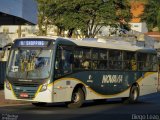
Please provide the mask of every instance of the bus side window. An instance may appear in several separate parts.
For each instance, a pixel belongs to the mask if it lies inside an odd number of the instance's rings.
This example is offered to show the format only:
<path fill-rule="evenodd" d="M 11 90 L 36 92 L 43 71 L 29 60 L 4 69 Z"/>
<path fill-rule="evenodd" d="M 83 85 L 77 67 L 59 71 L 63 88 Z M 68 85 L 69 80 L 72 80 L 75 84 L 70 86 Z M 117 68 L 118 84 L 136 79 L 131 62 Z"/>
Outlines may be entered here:
<path fill-rule="evenodd" d="M 74 50 L 74 70 L 91 69 L 90 68 L 91 66 L 91 62 L 90 57 L 91 59 L 90 49 L 82 47 L 76 47 Z"/>
<path fill-rule="evenodd" d="M 147 60 L 147 54 L 144 53 L 139 53 L 137 54 L 137 61 L 138 61 L 138 70 L 140 70 L 140 71 L 149 71 L 147 70 L 148 68 L 147 69 L 148 65 L 147 64 L 149 64 L 146 61 Z M 147 63 L 147 64 L 146 63 Z"/>
<path fill-rule="evenodd" d="M 72 69 L 73 65 L 72 65 L 74 61 L 74 57 L 72 51 L 71 52 L 71 47 L 65 46 L 59 46 L 57 50 L 55 65 L 55 76 L 58 77 L 59 77 L 72 72 Z"/>
<path fill-rule="evenodd" d="M 107 69 L 108 68 L 107 59 L 107 50 L 105 49 L 100 49 L 99 52 L 99 63 L 98 68 L 101 69 Z"/>
<path fill-rule="evenodd" d="M 152 65 L 152 61 L 153 63 L 152 59 L 152 55 L 148 54 L 146 54 L 146 60 L 144 62 L 143 71 L 152 71 L 153 70 Z"/>
<path fill-rule="evenodd" d="M 99 56 L 98 58 L 99 50 L 94 48 L 93 50 L 92 48 L 92 55 L 91 53 L 92 58 L 91 56 L 92 60 L 92 69 L 98 69 L 99 65 L 99 59 L 98 61 Z"/>
<path fill-rule="evenodd" d="M 132 56 L 130 63 L 131 61 L 131 70 L 136 71 L 137 69 L 137 63 L 135 58 L 133 57 Z"/>
<path fill-rule="evenodd" d="M 133 70 L 133 71 L 137 70 L 136 56 L 137 55 L 133 52 L 124 51 L 123 53 L 123 57 L 124 61 L 123 60 L 124 65 L 123 63 L 124 66 L 123 66 L 125 70 Z"/>
<path fill-rule="evenodd" d="M 82 62 L 81 60 L 82 69 L 90 69 L 91 67 L 91 54 L 90 49 L 86 48 L 84 48 L 83 51 Z"/>
<path fill-rule="evenodd" d="M 109 50 L 109 69 L 122 69 L 122 52 L 121 51 L 113 50 Z"/>
<path fill-rule="evenodd" d="M 157 56 L 155 55 L 150 55 L 150 61 L 153 62 L 149 65 L 151 65 L 151 70 L 153 71 L 157 71 L 158 70 L 158 66 L 157 61 L 158 63 L 157 58 Z"/>
<path fill-rule="evenodd" d="M 101 50 L 99 52 L 99 59 L 103 60 L 107 60 L 107 50 L 105 49 Z"/>
<path fill-rule="evenodd" d="M 82 62 L 83 52 L 81 48 L 75 48 L 74 53 L 74 70 L 77 70 L 82 68 L 82 65 L 81 67 Z"/>

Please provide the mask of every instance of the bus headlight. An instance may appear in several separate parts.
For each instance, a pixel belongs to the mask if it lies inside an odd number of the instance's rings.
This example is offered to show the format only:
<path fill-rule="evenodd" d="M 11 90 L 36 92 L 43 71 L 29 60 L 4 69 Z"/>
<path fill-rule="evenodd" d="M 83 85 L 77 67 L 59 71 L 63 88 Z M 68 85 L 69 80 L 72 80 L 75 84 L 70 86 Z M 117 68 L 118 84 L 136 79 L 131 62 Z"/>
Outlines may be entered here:
<path fill-rule="evenodd" d="M 40 90 L 40 92 L 42 92 L 46 90 L 47 90 L 47 84 L 43 84 Z"/>
<path fill-rule="evenodd" d="M 7 81 L 5 81 L 6 88 L 9 90 L 11 90 L 11 87 L 9 82 Z"/>

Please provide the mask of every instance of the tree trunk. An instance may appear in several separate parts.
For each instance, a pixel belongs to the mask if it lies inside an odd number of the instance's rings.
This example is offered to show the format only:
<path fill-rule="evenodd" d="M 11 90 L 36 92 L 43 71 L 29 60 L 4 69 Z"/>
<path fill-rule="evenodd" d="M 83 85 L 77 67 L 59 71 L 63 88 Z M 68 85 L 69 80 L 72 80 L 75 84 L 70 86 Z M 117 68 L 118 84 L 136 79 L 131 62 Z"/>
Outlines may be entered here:
<path fill-rule="evenodd" d="M 61 27 L 56 28 L 58 29 L 57 32 L 57 36 L 62 36 L 62 34 L 63 28 Z"/>
<path fill-rule="evenodd" d="M 45 26 L 44 35 L 47 35 L 48 27 L 48 23 L 46 23 Z"/>
<path fill-rule="evenodd" d="M 73 34 L 74 30 L 74 28 L 70 28 L 72 29 L 69 29 L 67 37 L 71 38 Z"/>
<path fill-rule="evenodd" d="M 18 38 L 21 38 L 22 31 L 21 30 L 21 25 L 19 25 L 18 28 Z"/>

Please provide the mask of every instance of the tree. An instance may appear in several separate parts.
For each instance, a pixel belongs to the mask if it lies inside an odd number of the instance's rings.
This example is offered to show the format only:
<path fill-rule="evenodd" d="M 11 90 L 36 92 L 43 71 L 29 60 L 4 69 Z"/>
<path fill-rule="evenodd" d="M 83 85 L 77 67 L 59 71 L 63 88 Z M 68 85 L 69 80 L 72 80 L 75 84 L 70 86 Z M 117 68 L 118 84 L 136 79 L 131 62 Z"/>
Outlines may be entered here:
<path fill-rule="evenodd" d="M 150 32 L 153 28 L 158 27 L 160 31 L 160 6 L 159 8 L 160 4 L 160 1 L 158 0 L 148 0 L 148 2 L 145 7 L 144 12 L 142 16 L 142 20 L 146 22 L 149 30 Z"/>
<path fill-rule="evenodd" d="M 71 28 L 71 30 L 73 30 L 80 29 L 82 33 L 83 33 L 85 37 L 95 37 L 95 36 L 99 31 L 102 26 L 111 25 L 111 26 L 116 24 L 121 21 L 120 20 L 120 19 L 124 19 L 125 21 L 129 21 L 131 17 L 130 10 L 130 5 L 128 0 L 105 0 L 73 0 L 68 1 L 65 1 L 64 7 L 62 4 L 64 3 L 60 3 L 63 7 L 63 9 L 66 8 L 64 13 L 62 14 L 65 15 L 65 20 L 64 18 L 65 27 L 67 24 L 67 28 Z M 68 22 L 71 21 L 73 22 Z"/>
<path fill-rule="evenodd" d="M 80 28 L 82 32 L 85 36 L 85 37 L 94 38 L 97 33 L 98 33 L 102 26 L 114 24 L 116 21 L 116 10 L 115 5 L 113 0 L 112 0 L 105 2 L 101 0 L 88 0 L 83 2 L 85 2 L 85 4 L 81 7 L 80 12 L 81 13 L 83 14 L 80 16 L 84 16 L 83 18 L 84 26 L 83 26 Z"/>
<path fill-rule="evenodd" d="M 118 24 L 119 21 L 120 23 L 120 19 L 125 19 L 125 21 L 127 21 L 131 18 L 130 15 L 130 11 L 129 0 L 53 0 L 48 0 L 50 2 L 47 2 L 47 6 L 44 8 L 42 5 L 41 9 L 42 8 L 46 16 L 45 17 L 49 22 L 57 26 L 59 30 L 59 35 L 61 35 L 61 32 L 65 30 L 66 31 L 68 31 L 68 37 L 72 37 L 72 35 L 75 31 L 80 30 L 82 34 L 86 37 L 95 37 L 95 36 L 99 31 L 102 26 L 113 25 Z M 44 22 L 44 18 L 43 16 L 43 20 Z M 48 1 L 46 0 L 44 0 L 44 1 Z"/>
<path fill-rule="evenodd" d="M 132 17 L 132 15 L 130 11 L 131 7 L 130 5 L 130 1 L 126 0 L 116 0 L 115 3 L 116 7 L 116 11 L 117 21 L 119 22 L 119 26 L 117 26 L 121 28 L 121 32 L 125 33 L 125 31 L 129 31 L 130 29 L 130 25 L 128 23 Z"/>
<path fill-rule="evenodd" d="M 38 35 L 47 35 L 47 32 L 49 21 L 47 14 L 48 15 L 47 13 L 50 8 L 49 6 L 48 8 L 49 2 L 49 0 L 37 0 L 38 4 L 38 23 L 39 31 Z"/>

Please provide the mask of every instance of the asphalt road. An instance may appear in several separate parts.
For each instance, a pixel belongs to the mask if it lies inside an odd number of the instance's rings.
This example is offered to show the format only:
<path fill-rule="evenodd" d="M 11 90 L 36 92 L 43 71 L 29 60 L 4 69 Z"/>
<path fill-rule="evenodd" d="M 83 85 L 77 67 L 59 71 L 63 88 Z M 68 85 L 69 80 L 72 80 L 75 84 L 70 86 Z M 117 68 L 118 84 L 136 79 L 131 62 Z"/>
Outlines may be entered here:
<path fill-rule="evenodd" d="M 30 104 L 25 105 L 7 106 L 4 107 L 0 106 L 0 119 L 5 120 L 126 120 L 155 120 L 159 119 L 160 120 L 160 93 L 154 93 L 156 94 L 152 94 L 145 96 L 139 98 L 139 102 L 135 104 L 127 104 L 121 103 L 121 99 L 111 99 L 106 102 L 107 103 L 101 104 L 95 104 L 94 102 L 90 101 L 86 102 L 83 106 L 82 108 L 70 109 L 66 108 L 64 104 L 63 103 L 53 104 L 48 104 L 47 106 L 43 107 L 37 107 L 33 106 Z"/>

